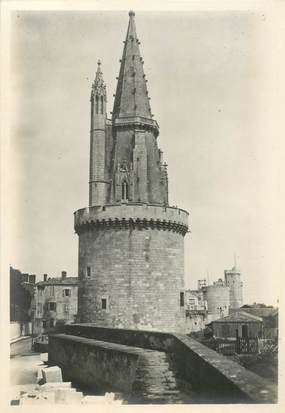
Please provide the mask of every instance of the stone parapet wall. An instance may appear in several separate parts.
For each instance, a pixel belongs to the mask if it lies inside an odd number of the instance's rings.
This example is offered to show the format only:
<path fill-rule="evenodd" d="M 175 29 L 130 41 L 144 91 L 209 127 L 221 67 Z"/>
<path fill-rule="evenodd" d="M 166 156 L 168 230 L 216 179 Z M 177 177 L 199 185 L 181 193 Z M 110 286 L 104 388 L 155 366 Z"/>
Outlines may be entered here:
<path fill-rule="evenodd" d="M 201 400 L 205 403 L 277 403 L 277 392 L 275 387 L 266 380 L 248 370 L 231 360 L 183 334 L 166 333 L 155 331 L 141 331 L 135 330 L 97 327 L 93 324 L 76 324 L 65 327 L 66 333 L 76 335 L 132 346 L 167 352 L 172 354 L 176 362 L 180 374 L 183 379 L 191 384 L 196 391 L 201 393 Z"/>
<path fill-rule="evenodd" d="M 23 336 L 16 339 L 10 341 L 10 356 L 23 355 L 31 352 L 32 348 L 32 338 L 29 336 Z"/>
<path fill-rule="evenodd" d="M 104 392 L 109 391 L 122 392 L 122 398 L 130 404 L 177 403 L 195 403 L 193 392 L 191 392 L 191 398 L 185 391 L 184 383 L 177 377 L 175 367 L 173 370 L 173 362 L 168 353 L 96 340 L 82 337 L 62 334 L 50 335 L 49 354 L 49 364 L 60 366 L 65 380 L 69 380 L 83 388 L 87 388 L 94 392 Z"/>
<path fill-rule="evenodd" d="M 86 338 L 63 334 L 49 335 L 48 361 L 49 359 L 49 365 L 57 365 L 62 369 L 64 381 L 71 381 L 87 388 L 92 388 L 98 391 L 111 389 L 115 391 L 130 392 L 135 378 L 136 369 L 139 355 L 143 353 L 142 349 L 128 348 L 124 345 L 112 344 Z"/>
<path fill-rule="evenodd" d="M 166 207 L 144 204 L 120 204 L 118 205 L 110 205 L 86 208 L 80 209 L 74 213 L 74 227 L 76 232 L 78 233 L 88 226 L 92 225 L 99 227 L 110 228 L 114 226 L 129 227 L 131 226 L 145 228 L 154 228 L 179 232 L 185 235 L 188 229 L 188 213 L 182 209 L 171 207 Z"/>

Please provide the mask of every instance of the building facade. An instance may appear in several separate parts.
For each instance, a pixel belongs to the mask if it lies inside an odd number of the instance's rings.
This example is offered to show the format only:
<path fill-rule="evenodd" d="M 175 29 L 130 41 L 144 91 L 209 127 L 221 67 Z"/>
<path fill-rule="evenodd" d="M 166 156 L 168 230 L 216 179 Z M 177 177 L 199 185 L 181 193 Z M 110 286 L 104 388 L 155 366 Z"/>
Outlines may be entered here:
<path fill-rule="evenodd" d="M 180 208 L 168 206 L 168 182 L 167 167 L 157 143 L 159 128 L 151 112 L 146 80 L 135 27 L 134 12 L 130 12 L 128 29 L 125 41 L 112 114 L 112 119 L 108 119 L 106 113 L 107 96 L 100 61 L 92 88 L 91 95 L 90 167 L 89 184 L 89 207 L 75 212 L 75 230 L 79 237 L 79 286 L 78 305 L 79 321 L 84 322 L 93 322 L 101 326 L 147 329 L 155 329 L 163 331 L 182 331 L 185 320 L 184 295 L 184 237 L 188 229 L 188 213 Z"/>
<path fill-rule="evenodd" d="M 44 280 L 36 284 L 35 303 L 35 308 L 34 331 L 38 334 L 46 333 L 60 323 L 64 324 L 76 322 L 78 297 L 78 277 L 67 277 L 66 271 L 62 271 L 61 277 L 55 278 L 47 278 L 46 273 L 44 276 Z"/>
<path fill-rule="evenodd" d="M 36 277 L 34 274 L 22 273 L 21 271 L 10 266 L 10 337 L 13 339 L 25 335 L 31 335 L 33 332 L 33 328 L 32 321 L 34 316 L 35 304 L 34 300 Z"/>
<path fill-rule="evenodd" d="M 202 289 L 200 288 L 200 284 L 198 281 L 198 290 L 185 290 L 185 299 L 186 321 L 186 327 L 185 332 L 187 333 L 199 331 L 203 330 L 207 321 L 207 303 L 204 299 Z"/>
<path fill-rule="evenodd" d="M 225 281 L 226 285 L 229 287 L 230 291 L 230 308 L 232 309 L 236 309 L 240 308 L 243 304 L 243 284 L 241 280 L 241 271 L 236 268 L 236 266 L 235 266 L 230 270 L 226 270 L 224 271 Z"/>

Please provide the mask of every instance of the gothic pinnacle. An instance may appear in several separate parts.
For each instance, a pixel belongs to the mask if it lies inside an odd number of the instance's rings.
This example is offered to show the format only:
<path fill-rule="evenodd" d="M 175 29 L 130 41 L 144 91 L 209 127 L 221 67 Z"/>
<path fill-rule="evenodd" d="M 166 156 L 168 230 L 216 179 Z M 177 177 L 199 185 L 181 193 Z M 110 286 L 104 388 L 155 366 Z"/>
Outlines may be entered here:
<path fill-rule="evenodd" d="M 97 64 L 97 69 L 95 79 L 92 85 L 91 99 L 94 94 L 99 95 L 103 95 L 105 98 L 106 100 L 106 87 L 105 83 L 103 79 L 103 74 L 101 70 L 101 61 L 102 60 L 98 59 Z"/>

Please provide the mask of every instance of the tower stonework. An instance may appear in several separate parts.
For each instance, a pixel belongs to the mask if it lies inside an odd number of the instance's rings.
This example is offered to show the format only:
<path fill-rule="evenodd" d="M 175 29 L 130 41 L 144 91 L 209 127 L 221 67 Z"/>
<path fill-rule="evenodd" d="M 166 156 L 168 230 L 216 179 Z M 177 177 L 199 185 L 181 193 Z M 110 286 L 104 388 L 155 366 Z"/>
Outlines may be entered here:
<path fill-rule="evenodd" d="M 168 180 L 167 167 L 157 143 L 159 128 L 151 113 L 146 80 L 135 27 L 134 12 L 129 12 L 129 23 L 121 63 L 111 121 L 106 117 L 106 89 L 99 61 L 97 72 L 91 94 L 90 170 L 89 189 L 89 207 L 76 211 L 74 215 L 74 228 L 79 237 L 79 275 L 78 312 L 79 322 L 92 322 L 99 326 L 124 328 L 153 329 L 164 331 L 183 331 L 185 319 L 184 296 L 184 237 L 188 229 L 188 212 L 168 205 Z"/>

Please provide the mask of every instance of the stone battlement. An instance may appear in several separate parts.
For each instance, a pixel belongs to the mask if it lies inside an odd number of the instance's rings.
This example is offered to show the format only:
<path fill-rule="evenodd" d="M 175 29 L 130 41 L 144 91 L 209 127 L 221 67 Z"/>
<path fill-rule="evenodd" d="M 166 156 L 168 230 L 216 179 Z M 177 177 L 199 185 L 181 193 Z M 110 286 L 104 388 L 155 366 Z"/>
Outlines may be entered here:
<path fill-rule="evenodd" d="M 110 228 L 118 227 L 119 228 L 127 228 L 131 227 L 136 228 L 152 228 L 177 232 L 181 233 L 184 236 L 188 230 L 188 212 L 178 208 L 172 207 L 166 207 L 144 204 L 129 204 L 126 204 L 99 206 L 90 207 L 77 210 L 74 214 L 74 227 L 76 232 L 78 233 L 88 226 Z"/>

